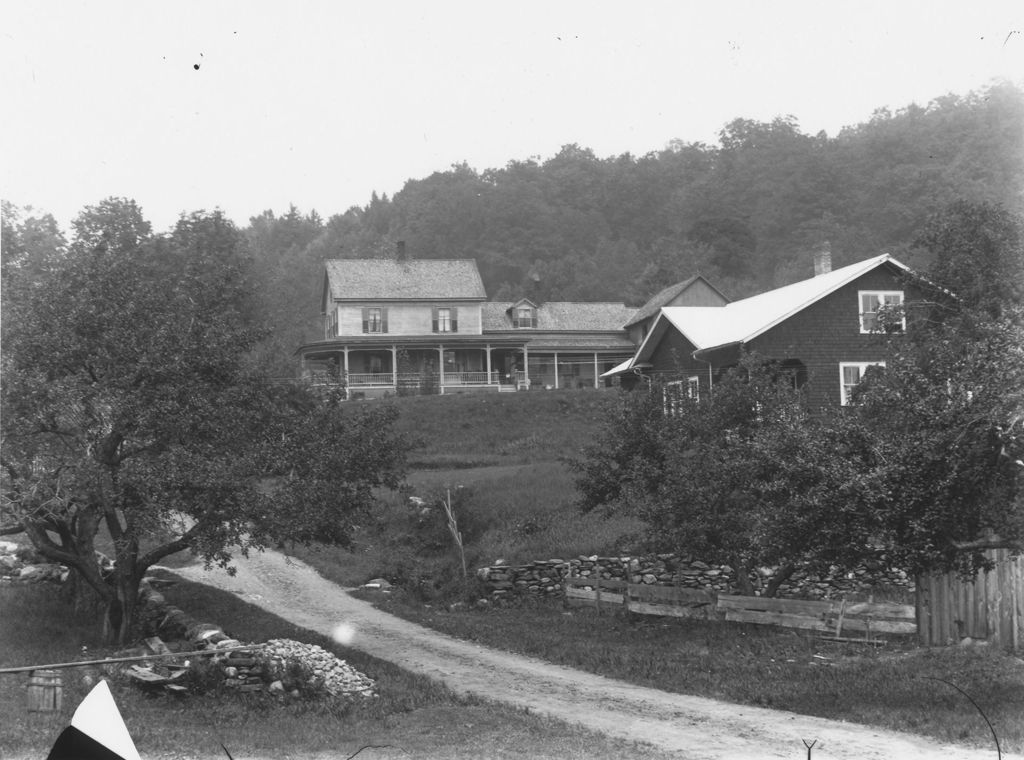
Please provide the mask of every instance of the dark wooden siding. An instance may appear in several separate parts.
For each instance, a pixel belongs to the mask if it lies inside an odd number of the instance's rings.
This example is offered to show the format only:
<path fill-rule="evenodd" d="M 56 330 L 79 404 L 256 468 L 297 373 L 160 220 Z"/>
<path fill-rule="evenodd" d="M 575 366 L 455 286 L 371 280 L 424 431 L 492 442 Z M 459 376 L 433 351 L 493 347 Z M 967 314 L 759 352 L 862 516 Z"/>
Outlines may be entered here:
<path fill-rule="evenodd" d="M 692 355 L 697 348 L 673 327 L 669 326 L 667 331 L 653 352 L 650 360 L 653 368 L 646 371 L 662 382 L 696 376 L 700 378 L 700 392 L 702 396 L 708 391 L 708 364 L 694 359 Z"/>
<path fill-rule="evenodd" d="M 905 301 L 914 300 L 915 293 L 904 285 L 895 266 L 883 265 L 839 289 L 752 340 L 746 348 L 771 359 L 797 359 L 803 362 L 808 372 L 807 394 L 811 408 L 840 404 L 840 363 L 881 361 L 885 359 L 883 340 L 879 335 L 861 334 L 859 318 L 860 309 L 858 292 L 864 290 L 905 290 Z"/>

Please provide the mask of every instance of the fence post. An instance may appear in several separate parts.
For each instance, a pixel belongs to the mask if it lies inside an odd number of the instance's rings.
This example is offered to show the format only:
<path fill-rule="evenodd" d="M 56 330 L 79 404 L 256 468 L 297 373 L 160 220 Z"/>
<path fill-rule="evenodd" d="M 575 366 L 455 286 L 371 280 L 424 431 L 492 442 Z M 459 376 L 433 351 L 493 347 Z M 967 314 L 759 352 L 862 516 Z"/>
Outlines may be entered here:
<path fill-rule="evenodd" d="M 602 578 L 600 564 L 595 564 L 594 568 L 594 572 L 596 576 L 595 593 L 596 591 L 596 606 L 598 616 L 602 614 L 601 586 Z"/>

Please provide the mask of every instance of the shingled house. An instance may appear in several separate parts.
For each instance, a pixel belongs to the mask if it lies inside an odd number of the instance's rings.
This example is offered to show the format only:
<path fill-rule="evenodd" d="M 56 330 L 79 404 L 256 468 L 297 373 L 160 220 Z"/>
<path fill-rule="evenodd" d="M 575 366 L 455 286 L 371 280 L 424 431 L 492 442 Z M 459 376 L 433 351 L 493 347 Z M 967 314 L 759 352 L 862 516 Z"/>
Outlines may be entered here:
<path fill-rule="evenodd" d="M 709 306 L 667 306 L 659 309 L 634 356 L 605 375 L 618 378 L 627 387 L 655 379 L 679 386 L 679 391 L 694 398 L 709 392 L 721 371 L 738 363 L 742 351 L 755 352 L 790 376 L 795 387 L 803 388 L 811 405 L 848 404 L 853 390 L 871 366 L 884 366 L 884 351 L 880 337 L 880 314 L 886 307 L 901 306 L 917 298 L 907 267 L 886 253 L 833 271 L 829 255 L 816 260 L 815 277 L 734 302 Z M 907 327 L 905 317 L 887 329 L 901 331 Z"/>
<path fill-rule="evenodd" d="M 613 381 L 600 377 L 633 354 L 635 347 L 624 328 L 635 312 L 621 303 L 515 302 L 489 302 L 474 260 L 343 259 L 326 262 L 321 301 L 324 339 L 299 347 L 303 378 L 319 383 L 344 378 L 349 394 L 369 397 L 402 392 L 502 391 L 535 388 L 573 388 L 609 386 Z"/>

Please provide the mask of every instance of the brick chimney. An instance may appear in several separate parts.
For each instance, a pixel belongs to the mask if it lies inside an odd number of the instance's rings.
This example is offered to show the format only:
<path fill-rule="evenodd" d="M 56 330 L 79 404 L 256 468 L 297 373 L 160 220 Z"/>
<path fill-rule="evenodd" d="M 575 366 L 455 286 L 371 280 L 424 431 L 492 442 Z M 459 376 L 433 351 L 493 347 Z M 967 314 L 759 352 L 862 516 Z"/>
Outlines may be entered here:
<path fill-rule="evenodd" d="M 824 241 L 814 255 L 814 275 L 818 276 L 829 273 L 832 269 L 831 253 L 830 242 Z"/>

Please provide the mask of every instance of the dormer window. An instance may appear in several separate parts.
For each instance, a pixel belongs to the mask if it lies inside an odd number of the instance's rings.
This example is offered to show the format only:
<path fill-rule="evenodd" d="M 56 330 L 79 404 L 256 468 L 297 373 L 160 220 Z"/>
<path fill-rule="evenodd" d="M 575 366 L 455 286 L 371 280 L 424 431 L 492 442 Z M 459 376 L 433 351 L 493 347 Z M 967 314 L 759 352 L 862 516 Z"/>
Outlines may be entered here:
<path fill-rule="evenodd" d="M 535 328 L 537 324 L 536 308 L 528 304 L 520 304 L 515 307 L 513 315 L 513 327 L 518 328 Z"/>
<path fill-rule="evenodd" d="M 904 331 L 906 327 L 906 321 L 902 311 L 904 300 L 904 291 L 859 291 L 860 315 L 860 333 L 867 333 Z"/>

